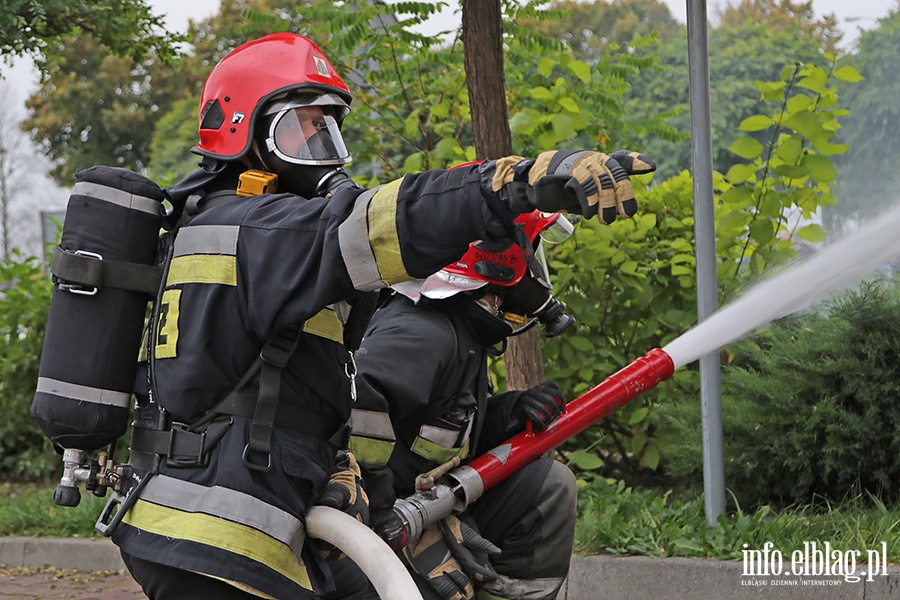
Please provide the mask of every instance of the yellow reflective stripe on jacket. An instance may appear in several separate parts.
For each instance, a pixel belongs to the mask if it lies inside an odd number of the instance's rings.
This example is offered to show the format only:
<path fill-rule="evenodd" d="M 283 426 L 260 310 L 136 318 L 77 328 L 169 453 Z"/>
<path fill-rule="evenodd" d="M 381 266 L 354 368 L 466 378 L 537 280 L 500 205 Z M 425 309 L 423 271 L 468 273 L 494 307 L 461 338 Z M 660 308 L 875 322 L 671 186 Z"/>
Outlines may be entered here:
<path fill-rule="evenodd" d="M 165 286 L 194 283 L 215 284 L 220 284 L 233 286 L 237 285 L 237 265 L 235 256 L 211 255 L 191 255 L 187 256 L 176 257 L 171 260 Z"/>
<path fill-rule="evenodd" d="M 237 285 L 237 241 L 241 227 L 232 225 L 202 225 L 200 226 L 187 226 L 180 229 L 176 238 L 173 253 L 166 281 L 167 286 L 192 283 Z"/>
<path fill-rule="evenodd" d="M 383 466 L 387 464 L 392 454 L 395 445 L 395 441 L 380 440 L 351 434 L 349 442 L 349 449 L 357 458 L 358 462 L 373 466 Z"/>
<path fill-rule="evenodd" d="M 351 412 L 350 423 L 352 433 L 350 439 L 350 449 L 355 455 L 358 461 L 373 466 L 383 466 L 387 463 L 392 453 L 395 443 L 395 436 L 389 414 L 385 412 L 353 408 Z"/>
<path fill-rule="evenodd" d="M 190 541 L 222 549 L 249 558 L 274 570 L 304 588 L 313 589 L 306 569 L 288 546 L 253 528 L 221 518 L 201 513 L 190 513 L 138 499 L 125 516 L 123 522 L 138 529 L 169 538 Z"/>
<path fill-rule="evenodd" d="M 451 448 L 445 447 L 420 436 L 416 438 L 411 447 L 412 451 L 422 457 L 435 462 L 441 463 L 449 461 L 454 457 L 464 458 L 468 455 L 469 445 L 469 440 L 460 448 Z"/>
<path fill-rule="evenodd" d="M 156 475 L 147 483 L 140 496 L 143 500 L 189 513 L 204 513 L 253 528 L 260 531 L 292 548 L 299 558 L 305 538 L 305 529 L 303 523 L 295 516 L 260 499 L 246 493 L 221 486 L 207 486 L 164 475 Z"/>
<path fill-rule="evenodd" d="M 325 308 L 321 311 L 306 321 L 303 326 L 303 331 L 339 343 L 343 343 L 343 324 L 338 315 L 334 310 Z"/>
<path fill-rule="evenodd" d="M 356 201 L 351 214 L 338 229 L 339 245 L 348 273 L 355 288 L 362 291 L 372 291 L 402 281 L 411 279 L 403 264 L 396 221 L 399 189 L 403 178 L 360 194 Z"/>
<path fill-rule="evenodd" d="M 374 252 L 381 278 L 388 285 L 404 281 L 410 278 L 403 265 L 396 222 L 397 216 L 397 207 L 399 190 L 402 182 L 402 178 L 380 187 L 370 202 L 369 211 L 369 240 Z"/>

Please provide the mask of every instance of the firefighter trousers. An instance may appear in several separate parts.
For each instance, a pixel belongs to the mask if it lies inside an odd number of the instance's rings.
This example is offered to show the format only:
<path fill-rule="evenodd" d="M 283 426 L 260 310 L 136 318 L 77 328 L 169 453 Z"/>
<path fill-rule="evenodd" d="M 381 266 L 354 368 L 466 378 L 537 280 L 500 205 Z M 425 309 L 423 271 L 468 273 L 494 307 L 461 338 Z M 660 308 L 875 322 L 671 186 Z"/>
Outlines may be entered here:
<path fill-rule="evenodd" d="M 477 597 L 487 599 L 552 600 L 556 597 L 568 573 L 574 539 L 577 493 L 574 475 L 561 463 L 549 458 L 541 458 L 525 467 L 487 492 L 466 511 L 470 521 L 474 521 L 481 535 L 501 548 L 502 553 L 491 558 L 491 563 L 500 576 L 499 580 L 478 590 Z M 413 577 L 425 600 L 443 600 L 423 578 L 412 572 Z M 379 597 L 370 586 L 366 600 L 374 600 Z"/>

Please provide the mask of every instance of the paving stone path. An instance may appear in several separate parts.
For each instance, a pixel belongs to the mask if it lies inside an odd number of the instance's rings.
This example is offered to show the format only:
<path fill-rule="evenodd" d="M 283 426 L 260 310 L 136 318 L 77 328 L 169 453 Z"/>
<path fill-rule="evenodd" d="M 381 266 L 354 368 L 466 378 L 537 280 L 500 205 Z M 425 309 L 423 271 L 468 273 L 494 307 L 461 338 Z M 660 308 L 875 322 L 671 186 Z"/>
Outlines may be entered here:
<path fill-rule="evenodd" d="M 7 567 L 0 565 L 0 599 L 42 600 L 46 599 L 63 600 L 139 600 L 146 598 L 137 583 L 126 573 L 118 571 L 86 571 L 48 567 Z"/>

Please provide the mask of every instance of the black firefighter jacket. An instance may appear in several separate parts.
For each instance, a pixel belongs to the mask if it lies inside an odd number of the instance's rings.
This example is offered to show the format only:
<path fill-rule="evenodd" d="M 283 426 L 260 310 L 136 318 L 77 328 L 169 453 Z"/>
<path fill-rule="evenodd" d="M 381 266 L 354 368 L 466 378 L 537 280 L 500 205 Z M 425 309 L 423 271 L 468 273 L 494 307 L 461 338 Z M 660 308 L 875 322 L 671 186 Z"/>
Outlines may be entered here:
<path fill-rule="evenodd" d="M 350 382 L 344 370 L 349 357 L 341 342 L 345 299 L 401 281 L 426 276 L 461 256 L 472 239 L 501 237 L 513 227 L 504 207 L 492 193 L 482 189 L 475 167 L 410 175 L 369 191 L 342 187 L 329 199 L 305 199 L 289 194 L 270 194 L 233 200 L 207 209 L 178 230 L 149 335 L 153 398 L 175 422 L 189 423 L 200 417 L 233 389 L 268 339 L 287 326 L 304 324 L 298 347 L 281 375 L 280 404 L 296 406 L 336 423 L 347 421 L 351 411 Z M 242 461 L 252 419 L 232 415 L 231 424 L 209 454 L 207 465 L 178 467 L 161 464 L 159 475 L 152 476 L 114 534 L 114 540 L 123 551 L 139 558 L 213 576 L 277 598 L 310 598 L 330 587 L 329 577 L 314 553 L 304 549 L 304 517 L 328 478 L 336 449 L 326 441 L 274 424 L 269 471 L 248 469 Z"/>
<path fill-rule="evenodd" d="M 361 466 L 372 511 L 389 509 L 397 497 L 407 497 L 414 492 L 415 477 L 457 456 L 464 462 L 506 440 L 504 428 L 508 419 L 501 413 L 502 395 L 489 397 L 488 358 L 487 328 L 493 327 L 492 318 L 477 318 L 480 308 L 463 294 L 439 301 L 422 300 L 417 305 L 400 294 L 395 294 L 374 315 L 356 357 L 358 394 L 351 420 L 353 426 L 350 444 Z"/>

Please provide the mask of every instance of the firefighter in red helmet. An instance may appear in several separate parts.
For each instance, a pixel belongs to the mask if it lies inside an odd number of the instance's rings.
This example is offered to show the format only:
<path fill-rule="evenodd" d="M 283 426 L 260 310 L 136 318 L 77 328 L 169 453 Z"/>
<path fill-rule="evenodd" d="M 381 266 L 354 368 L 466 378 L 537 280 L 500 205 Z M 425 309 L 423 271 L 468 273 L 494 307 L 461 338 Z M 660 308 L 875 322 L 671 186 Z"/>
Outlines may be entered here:
<path fill-rule="evenodd" d="M 203 89 L 199 118 L 199 169 L 165 192 L 172 205 L 159 248 L 164 274 L 148 326 L 146 372 L 139 378 L 130 459 L 138 483 L 121 499 L 112 535 L 129 569 L 150 598 L 312 598 L 332 592 L 335 580 L 322 555 L 306 542 L 305 514 L 320 498 L 335 498 L 328 481 L 336 463 L 355 464 L 345 456 L 352 399 L 353 359 L 348 350 L 359 342 L 357 310 L 368 293 L 407 280 L 425 278 L 461 256 L 473 239 L 502 243 L 515 234 L 514 216 L 538 208 L 563 209 L 605 220 L 634 213 L 633 193 L 618 161 L 600 152 L 585 152 L 576 157 L 554 152 L 537 161 L 514 157 L 450 171 L 427 171 L 366 190 L 353 183 L 341 168 L 351 159 L 339 130 L 352 102 L 348 89 L 316 44 L 298 34 L 278 33 L 243 44 L 215 65 Z"/>
<path fill-rule="evenodd" d="M 400 515 L 393 510 L 394 500 L 411 496 L 418 487 L 417 476 L 446 464 L 464 464 L 531 426 L 541 431 L 562 414 L 567 400 L 556 382 L 546 381 L 528 390 L 493 394 L 487 367 L 487 357 L 501 353 L 507 339 L 539 321 L 547 337 L 559 335 L 574 322 L 552 296 L 540 240 L 561 241 L 573 231 L 571 222 L 561 215 L 535 212 L 518 216 L 519 242 L 474 242 L 464 256 L 423 281 L 401 282 L 375 313 L 357 354 L 359 396 L 350 417 L 353 428 L 350 445 L 361 465 L 370 503 L 372 527 L 395 549 L 407 542 Z M 574 537 L 576 500 L 575 476 L 561 463 L 546 457 L 533 462 L 487 493 L 461 514 L 449 517 L 425 530 L 421 538 L 403 547 L 403 555 L 424 599 L 466 600 L 474 597 L 545 600 L 555 598 L 568 572 Z"/>

